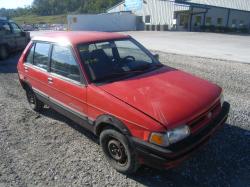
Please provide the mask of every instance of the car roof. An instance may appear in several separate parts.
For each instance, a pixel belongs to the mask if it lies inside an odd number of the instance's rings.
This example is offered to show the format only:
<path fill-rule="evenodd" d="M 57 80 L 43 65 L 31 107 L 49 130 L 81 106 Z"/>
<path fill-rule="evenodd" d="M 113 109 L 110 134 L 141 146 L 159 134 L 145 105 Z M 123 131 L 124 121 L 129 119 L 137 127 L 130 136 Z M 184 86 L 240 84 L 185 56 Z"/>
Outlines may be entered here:
<path fill-rule="evenodd" d="M 34 41 L 42 41 L 56 43 L 61 43 L 65 45 L 75 45 L 83 43 L 87 43 L 101 41 L 116 39 L 120 39 L 129 38 L 129 37 L 130 36 L 117 33 L 100 32 L 96 32 L 92 31 L 91 32 L 79 31 L 63 31 L 59 32 L 50 32 L 37 36 L 35 36 L 31 39 Z"/>

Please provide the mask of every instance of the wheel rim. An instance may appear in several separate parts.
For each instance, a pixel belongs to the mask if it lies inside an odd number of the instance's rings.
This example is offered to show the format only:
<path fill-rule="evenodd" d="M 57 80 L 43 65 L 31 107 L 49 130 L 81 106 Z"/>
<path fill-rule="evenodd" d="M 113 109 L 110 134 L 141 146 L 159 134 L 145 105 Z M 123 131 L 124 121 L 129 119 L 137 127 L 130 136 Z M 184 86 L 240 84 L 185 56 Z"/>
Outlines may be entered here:
<path fill-rule="evenodd" d="M 29 91 L 27 94 L 29 105 L 30 103 L 31 107 L 34 107 L 36 102 L 35 95 L 31 92 Z"/>
<path fill-rule="evenodd" d="M 110 155 L 118 164 L 122 165 L 126 165 L 127 161 L 127 156 L 125 148 L 121 142 L 115 139 L 111 139 L 108 143 L 108 150 Z"/>

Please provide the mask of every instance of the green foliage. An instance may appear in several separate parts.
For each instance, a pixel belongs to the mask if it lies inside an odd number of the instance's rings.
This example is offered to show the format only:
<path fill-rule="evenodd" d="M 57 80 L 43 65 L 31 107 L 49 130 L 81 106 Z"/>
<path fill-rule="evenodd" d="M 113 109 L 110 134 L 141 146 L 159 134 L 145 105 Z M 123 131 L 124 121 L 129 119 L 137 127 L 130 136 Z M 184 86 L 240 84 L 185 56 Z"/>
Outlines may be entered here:
<path fill-rule="evenodd" d="M 235 28 L 223 26 L 219 26 L 209 25 L 211 26 L 202 25 L 201 27 L 200 25 L 200 30 L 203 32 L 210 32 L 225 33 L 233 33 L 237 32 L 242 33 L 249 33 L 250 31 L 247 27 Z"/>
<path fill-rule="evenodd" d="M 0 16 L 8 17 L 10 18 L 23 16 L 30 15 L 46 16 L 57 15 L 72 13 L 100 13 L 105 12 L 106 9 L 122 1 L 120 0 L 34 0 L 32 6 L 27 7 L 23 8 L 11 9 L 3 9 L 5 8 L 0 9 Z"/>
<path fill-rule="evenodd" d="M 56 23 L 61 24 L 65 24 L 67 23 L 66 19 L 66 15 L 62 15 L 46 16 L 29 15 L 23 15 L 25 16 L 14 17 L 13 20 L 17 23 L 21 25 L 24 24 L 52 24 Z"/>

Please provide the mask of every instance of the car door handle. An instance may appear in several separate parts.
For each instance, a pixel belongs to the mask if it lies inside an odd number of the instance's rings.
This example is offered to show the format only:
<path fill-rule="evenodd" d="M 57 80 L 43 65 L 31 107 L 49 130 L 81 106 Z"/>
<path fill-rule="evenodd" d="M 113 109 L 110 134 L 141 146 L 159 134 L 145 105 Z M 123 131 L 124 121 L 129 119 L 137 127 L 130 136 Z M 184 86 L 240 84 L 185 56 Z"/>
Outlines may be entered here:
<path fill-rule="evenodd" d="M 25 73 L 26 72 L 28 72 L 29 68 L 26 66 L 24 66 Z"/>
<path fill-rule="evenodd" d="M 49 85 L 50 84 L 53 83 L 53 78 L 49 77 L 48 80 Z"/>

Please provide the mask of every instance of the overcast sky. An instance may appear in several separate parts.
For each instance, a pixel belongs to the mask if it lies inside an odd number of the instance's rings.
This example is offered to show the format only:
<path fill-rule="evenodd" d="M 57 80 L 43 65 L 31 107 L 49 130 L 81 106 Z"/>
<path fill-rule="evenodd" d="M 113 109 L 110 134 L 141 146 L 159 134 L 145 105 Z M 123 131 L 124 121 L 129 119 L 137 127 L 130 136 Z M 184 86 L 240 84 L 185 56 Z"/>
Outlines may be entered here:
<path fill-rule="evenodd" d="M 0 9 L 3 8 L 11 8 L 24 7 L 32 4 L 33 0 L 0 0 Z"/>

